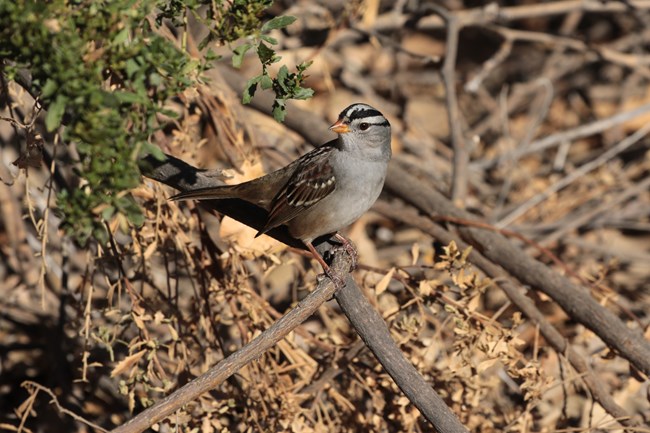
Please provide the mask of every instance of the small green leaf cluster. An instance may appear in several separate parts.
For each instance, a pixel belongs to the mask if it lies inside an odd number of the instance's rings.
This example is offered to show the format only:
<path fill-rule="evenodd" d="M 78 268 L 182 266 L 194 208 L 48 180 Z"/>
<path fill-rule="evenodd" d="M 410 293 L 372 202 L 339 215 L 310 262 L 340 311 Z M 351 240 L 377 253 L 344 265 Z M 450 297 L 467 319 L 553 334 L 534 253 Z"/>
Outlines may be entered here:
<path fill-rule="evenodd" d="M 239 68 L 242 63 L 244 56 L 249 50 L 254 49 L 262 65 L 262 73 L 248 80 L 245 87 L 242 102 L 248 105 L 257 90 L 258 86 L 265 90 L 272 89 L 275 94 L 273 106 L 273 114 L 275 119 L 281 122 L 286 118 L 286 102 L 290 99 L 304 100 L 313 97 L 313 89 L 301 87 L 306 77 L 304 73 L 312 62 L 304 62 L 296 66 L 296 72 L 291 74 L 285 65 L 281 66 L 276 76 L 272 77 L 269 73 L 269 67 L 281 59 L 271 47 L 279 42 L 267 34 L 270 30 L 283 28 L 293 23 L 297 18 L 290 16 L 280 16 L 274 18 L 263 25 L 257 34 L 251 37 L 249 41 L 235 48 L 232 60 L 233 66 Z"/>
<path fill-rule="evenodd" d="M 273 30 L 285 28 L 295 22 L 296 18 L 292 16 L 277 16 L 266 22 L 262 21 L 262 16 L 273 0 L 234 0 L 230 2 L 206 0 L 173 0 L 169 2 L 160 2 L 158 20 L 168 19 L 177 25 L 184 25 L 179 16 L 186 8 L 194 14 L 195 18 L 206 25 L 211 32 L 200 42 L 199 48 L 204 49 L 210 41 L 222 44 L 234 42 L 243 38 L 248 40 L 233 49 L 232 65 L 239 69 L 247 52 L 252 51 L 256 53 L 262 65 L 262 73 L 247 81 L 242 98 L 242 103 L 249 104 L 259 85 L 264 90 L 273 90 L 275 94 L 273 109 L 274 118 L 279 121 L 284 121 L 286 114 L 286 102 L 290 99 L 304 100 L 313 96 L 313 90 L 302 86 L 306 76 L 304 72 L 312 62 L 306 62 L 296 66 L 296 72 L 290 73 L 286 66 L 282 66 L 274 78 L 269 72 L 269 66 L 278 62 L 281 58 L 271 46 L 279 44 L 277 40 L 268 34 Z"/>

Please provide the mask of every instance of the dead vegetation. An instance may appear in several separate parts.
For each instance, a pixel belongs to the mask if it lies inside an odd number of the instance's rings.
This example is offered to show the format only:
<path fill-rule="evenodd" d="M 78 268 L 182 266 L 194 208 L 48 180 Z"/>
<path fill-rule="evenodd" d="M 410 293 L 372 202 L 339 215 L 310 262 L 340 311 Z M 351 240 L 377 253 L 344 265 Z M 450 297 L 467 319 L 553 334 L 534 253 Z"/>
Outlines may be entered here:
<path fill-rule="evenodd" d="M 255 73 L 256 62 L 245 63 L 241 74 L 220 67 L 209 74 L 210 81 L 169 103 L 182 117 L 152 139 L 166 153 L 207 169 L 229 169 L 215 174 L 235 183 L 278 167 L 327 139 L 326 126 L 346 104 L 363 100 L 383 110 L 393 126 L 394 167 L 377 207 L 348 229 L 364 265 L 353 277 L 386 321 L 399 348 L 471 432 L 650 431 L 649 363 L 650 241 L 648 48 L 650 43 L 648 2 L 566 1 L 499 6 L 477 2 L 446 2 L 445 7 L 369 1 L 319 6 L 304 1 L 289 8 L 277 2 L 272 12 L 298 16 L 297 25 L 277 34 L 286 63 L 314 60 L 308 82 L 317 96 L 290 107 L 286 126 L 273 121 L 263 94 L 249 106 L 239 105 L 240 80 Z M 1 113 L 0 214 L 0 362 L 0 427 L 7 431 L 108 431 L 202 373 L 258 336 L 316 286 L 318 267 L 302 255 L 234 221 L 221 218 L 192 203 L 169 203 L 170 188 L 147 178 L 134 192 L 146 214 L 146 224 L 136 228 L 117 218 L 110 221 L 111 243 L 81 249 L 59 232 L 54 193 L 65 185 L 80 186 L 69 165 L 75 147 L 47 137 L 44 150 L 55 158 L 20 170 L 13 165 L 29 141 L 7 117 L 27 124 L 35 103 L 21 87 L 9 82 L 8 107 Z M 215 389 L 179 409 L 153 429 L 157 431 L 419 432 L 431 428 L 382 368 L 332 301 L 322 305 L 304 324 Z M 473 214 L 442 212 L 434 188 Z M 533 257 L 550 275 L 528 265 Z M 547 288 L 563 276 L 558 293 Z"/>

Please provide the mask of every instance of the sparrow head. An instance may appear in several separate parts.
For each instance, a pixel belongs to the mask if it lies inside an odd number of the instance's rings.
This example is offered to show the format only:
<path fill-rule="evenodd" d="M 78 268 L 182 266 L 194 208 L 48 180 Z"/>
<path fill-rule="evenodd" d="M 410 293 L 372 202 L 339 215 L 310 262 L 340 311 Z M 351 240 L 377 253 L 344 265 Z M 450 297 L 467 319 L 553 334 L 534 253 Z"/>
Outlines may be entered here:
<path fill-rule="evenodd" d="M 356 103 L 349 106 L 341 112 L 337 120 L 329 129 L 339 134 L 344 149 L 349 149 L 353 147 L 370 148 L 378 148 L 386 155 L 390 158 L 390 147 L 391 131 L 389 121 L 376 109 L 366 104 L 360 103 Z"/>
<path fill-rule="evenodd" d="M 341 134 L 357 131 L 363 132 L 367 131 L 373 127 L 381 127 L 390 129 L 390 125 L 387 119 L 376 109 L 366 104 L 360 103 L 356 103 L 349 106 L 340 113 L 337 121 L 329 129 L 335 132 Z"/>

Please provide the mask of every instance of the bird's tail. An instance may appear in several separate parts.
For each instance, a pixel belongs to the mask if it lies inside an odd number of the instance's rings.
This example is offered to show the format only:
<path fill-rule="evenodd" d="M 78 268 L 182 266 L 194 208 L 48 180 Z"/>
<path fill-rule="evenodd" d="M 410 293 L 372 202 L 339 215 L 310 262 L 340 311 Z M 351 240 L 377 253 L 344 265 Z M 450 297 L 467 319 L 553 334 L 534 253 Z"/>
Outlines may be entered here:
<path fill-rule="evenodd" d="M 222 199 L 235 198 L 239 197 L 238 186 L 240 185 L 222 185 L 224 186 L 209 187 L 186 191 L 175 195 L 169 198 L 169 200 L 176 201 L 195 199 L 199 200 Z"/>

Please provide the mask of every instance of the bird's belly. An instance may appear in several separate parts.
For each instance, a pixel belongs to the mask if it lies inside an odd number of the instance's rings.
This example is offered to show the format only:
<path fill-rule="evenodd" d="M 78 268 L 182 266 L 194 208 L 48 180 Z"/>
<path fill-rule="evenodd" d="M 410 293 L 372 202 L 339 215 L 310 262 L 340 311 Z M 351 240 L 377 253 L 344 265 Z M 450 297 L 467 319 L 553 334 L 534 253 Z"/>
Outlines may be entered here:
<path fill-rule="evenodd" d="M 337 189 L 318 203 L 301 213 L 287 224 L 291 235 L 305 241 L 311 241 L 317 237 L 343 229 L 354 222 L 372 206 L 381 192 L 384 182 L 384 173 L 376 170 L 370 170 L 349 182 L 337 182 Z M 367 186 L 362 189 L 358 188 L 361 184 Z M 348 185 L 343 189 L 341 185 Z"/>

